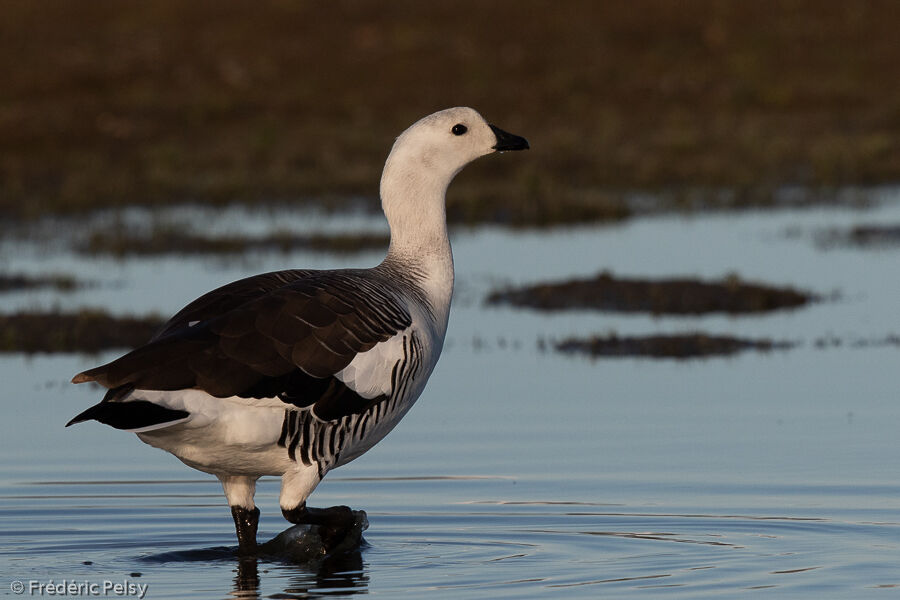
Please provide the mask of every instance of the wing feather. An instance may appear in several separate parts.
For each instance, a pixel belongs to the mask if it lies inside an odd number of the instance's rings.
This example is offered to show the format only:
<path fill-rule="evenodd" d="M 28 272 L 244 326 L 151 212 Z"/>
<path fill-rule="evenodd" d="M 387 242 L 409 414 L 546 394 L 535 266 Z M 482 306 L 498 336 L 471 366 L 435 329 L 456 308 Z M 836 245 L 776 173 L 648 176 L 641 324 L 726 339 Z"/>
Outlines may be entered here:
<path fill-rule="evenodd" d="M 316 406 L 316 416 L 332 418 L 365 409 L 378 399 L 365 399 L 334 377 L 356 357 L 410 326 L 412 319 L 405 302 L 371 279 L 371 275 L 355 271 L 285 271 L 260 275 L 231 283 L 196 299 L 173 317 L 149 343 L 109 363 L 77 375 L 74 381 L 95 381 L 113 390 L 122 386 L 152 390 L 201 389 L 214 396 L 278 397 L 297 406 Z"/>

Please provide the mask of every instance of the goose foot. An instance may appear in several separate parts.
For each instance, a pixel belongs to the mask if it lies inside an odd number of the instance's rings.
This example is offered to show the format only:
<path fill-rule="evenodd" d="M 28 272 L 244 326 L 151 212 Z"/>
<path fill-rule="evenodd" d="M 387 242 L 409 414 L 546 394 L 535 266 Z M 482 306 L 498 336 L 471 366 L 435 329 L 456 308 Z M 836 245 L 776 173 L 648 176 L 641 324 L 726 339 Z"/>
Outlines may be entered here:
<path fill-rule="evenodd" d="M 361 540 L 362 531 L 367 527 L 368 523 L 365 513 L 361 511 L 354 512 L 348 506 L 335 506 L 327 508 L 309 508 L 305 503 L 293 509 L 282 510 L 284 516 L 290 523 L 316 526 L 324 548 L 325 554 L 329 555 L 337 552 L 341 552 L 358 546 Z"/>

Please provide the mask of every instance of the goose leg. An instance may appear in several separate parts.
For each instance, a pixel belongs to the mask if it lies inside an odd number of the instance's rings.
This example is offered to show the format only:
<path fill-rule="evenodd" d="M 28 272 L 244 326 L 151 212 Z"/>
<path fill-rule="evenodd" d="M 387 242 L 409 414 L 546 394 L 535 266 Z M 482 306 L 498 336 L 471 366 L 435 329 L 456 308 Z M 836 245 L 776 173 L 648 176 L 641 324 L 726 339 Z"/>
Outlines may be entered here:
<path fill-rule="evenodd" d="M 257 549 L 257 540 L 256 540 L 260 510 L 257 508 L 248 509 L 241 506 L 231 506 L 231 511 L 235 524 L 239 547 L 239 553 L 243 555 L 252 555 L 256 553 Z"/>
<path fill-rule="evenodd" d="M 255 493 L 256 477 L 220 475 L 218 477 L 221 481 L 226 498 L 230 506 L 235 525 L 239 546 L 239 553 L 243 555 L 252 555 L 256 553 L 257 547 L 256 537 L 260 512 L 255 506 L 253 498 Z"/>
<path fill-rule="evenodd" d="M 280 503 L 284 517 L 291 523 L 317 526 L 326 554 L 346 544 L 355 528 L 361 533 L 363 527 L 358 527 L 352 510 L 346 506 L 337 506 L 329 508 L 307 508 L 306 500 L 321 480 L 322 474 L 317 464 L 309 466 L 300 466 L 295 470 L 286 472 L 283 476 Z"/>

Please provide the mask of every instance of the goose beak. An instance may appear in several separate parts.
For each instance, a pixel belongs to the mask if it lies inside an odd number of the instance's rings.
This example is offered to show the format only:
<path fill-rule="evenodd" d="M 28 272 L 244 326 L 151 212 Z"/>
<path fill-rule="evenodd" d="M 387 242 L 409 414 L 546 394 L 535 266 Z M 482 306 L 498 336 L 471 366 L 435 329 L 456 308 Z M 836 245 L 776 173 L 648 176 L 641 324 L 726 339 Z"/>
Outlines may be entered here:
<path fill-rule="evenodd" d="M 496 137 L 497 143 L 491 148 L 497 151 L 512 151 L 525 150 L 530 148 L 528 141 L 524 138 L 507 132 L 493 125 L 489 124 Z"/>

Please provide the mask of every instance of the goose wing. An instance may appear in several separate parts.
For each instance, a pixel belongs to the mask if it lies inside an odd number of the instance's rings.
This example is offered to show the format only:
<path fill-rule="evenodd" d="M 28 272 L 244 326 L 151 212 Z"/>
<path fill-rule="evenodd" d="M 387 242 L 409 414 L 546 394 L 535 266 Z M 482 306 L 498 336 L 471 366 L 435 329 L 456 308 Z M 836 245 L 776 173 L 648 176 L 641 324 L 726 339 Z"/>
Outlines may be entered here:
<path fill-rule="evenodd" d="M 94 381 L 110 389 L 104 401 L 111 401 L 132 389 L 157 390 L 200 389 L 213 396 L 222 398 L 236 396 L 248 398 L 280 397 L 284 402 L 313 408 L 318 417 L 331 419 L 364 410 L 382 398 L 364 398 L 336 377 L 357 356 L 405 331 L 413 323 L 406 301 L 378 279 L 374 281 L 369 271 L 340 271 L 285 271 L 255 276 L 232 283 L 200 297 L 175 315 L 150 342 L 107 364 L 80 373 L 73 378 L 74 383 Z"/>

